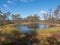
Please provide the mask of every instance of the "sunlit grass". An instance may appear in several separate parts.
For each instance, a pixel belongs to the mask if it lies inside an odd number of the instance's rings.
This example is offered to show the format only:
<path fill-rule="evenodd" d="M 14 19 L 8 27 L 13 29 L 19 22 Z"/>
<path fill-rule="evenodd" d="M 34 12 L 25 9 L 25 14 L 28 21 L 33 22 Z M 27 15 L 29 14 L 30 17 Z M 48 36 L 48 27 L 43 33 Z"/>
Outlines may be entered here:
<path fill-rule="evenodd" d="M 21 31 L 14 28 L 12 27 L 16 25 L 17 24 L 11 24 L 9 25 L 0 26 L 0 37 L 1 35 L 0 39 L 0 43 L 4 43 L 2 42 L 7 43 L 12 42 L 8 37 L 13 35 L 13 36 L 20 32 Z M 14 36 L 14 38 L 15 38 L 15 37 Z"/>
<path fill-rule="evenodd" d="M 45 39 L 47 37 L 51 37 L 56 34 L 59 33 L 60 33 L 60 28 L 58 27 L 50 27 L 52 28 L 48 28 L 39 30 L 37 30 L 38 35 L 37 33 L 37 39 L 38 37 L 41 41 L 41 39 Z"/>
<path fill-rule="evenodd" d="M 14 33 L 11 31 L 18 31 L 18 32 L 20 31 L 12 27 L 16 25 L 17 24 L 11 24 L 9 25 L 0 26 L 0 32 L 4 34 L 7 33 L 7 34 Z"/>
<path fill-rule="evenodd" d="M 2 43 L 5 42 L 5 43 L 11 43 L 12 42 L 12 40 L 8 38 L 9 36 L 13 36 L 13 40 L 14 38 L 18 38 L 17 36 L 18 36 L 19 34 L 16 35 L 16 33 L 20 33 L 19 31 L 21 30 L 17 30 L 17 29 L 13 28 L 13 26 L 17 25 L 17 24 L 9 24 L 9 25 L 0 26 L 1 41 Z M 50 27 L 51 28 L 39 29 L 35 31 L 37 32 L 36 38 L 38 38 L 40 40 L 41 45 L 44 43 L 44 40 L 46 42 L 46 40 L 48 37 L 52 37 L 54 34 L 60 33 L 60 28 L 59 27 Z M 19 39 L 20 39 L 20 38 Z"/>
<path fill-rule="evenodd" d="M 60 32 L 60 28 L 58 27 L 53 27 L 49 28 L 43 29 L 37 31 L 37 32 L 46 33 L 51 33 L 52 34 Z"/>

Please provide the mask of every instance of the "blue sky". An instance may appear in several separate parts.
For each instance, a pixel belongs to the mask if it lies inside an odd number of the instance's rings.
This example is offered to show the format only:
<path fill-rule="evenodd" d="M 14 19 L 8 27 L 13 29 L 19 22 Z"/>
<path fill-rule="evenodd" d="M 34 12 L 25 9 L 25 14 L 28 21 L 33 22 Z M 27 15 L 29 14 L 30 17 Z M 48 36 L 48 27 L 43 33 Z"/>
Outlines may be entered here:
<path fill-rule="evenodd" d="M 56 9 L 57 5 L 60 5 L 60 0 L 0 0 L 0 8 L 1 8 L 3 12 L 7 12 L 8 11 L 12 13 L 18 13 L 22 16 L 20 17 L 24 17 L 23 18 L 30 15 L 31 13 L 31 15 L 38 14 L 40 16 L 41 16 L 42 19 L 42 14 L 39 13 L 41 12 L 45 12 L 46 13 L 50 7 L 51 8 L 54 10 Z"/>

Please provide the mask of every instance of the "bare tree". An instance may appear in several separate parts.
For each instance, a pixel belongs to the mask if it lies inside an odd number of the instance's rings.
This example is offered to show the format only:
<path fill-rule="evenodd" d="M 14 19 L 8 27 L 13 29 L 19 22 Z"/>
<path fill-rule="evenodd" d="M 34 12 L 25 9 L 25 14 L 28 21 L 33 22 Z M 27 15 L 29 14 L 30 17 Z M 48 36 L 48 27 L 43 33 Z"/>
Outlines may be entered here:
<path fill-rule="evenodd" d="M 60 19 L 60 5 L 58 5 L 56 10 L 54 11 L 55 21 L 57 22 L 59 19 L 60 21 L 59 17 Z"/>
<path fill-rule="evenodd" d="M 50 8 L 49 11 L 49 20 L 52 21 L 52 8 Z"/>

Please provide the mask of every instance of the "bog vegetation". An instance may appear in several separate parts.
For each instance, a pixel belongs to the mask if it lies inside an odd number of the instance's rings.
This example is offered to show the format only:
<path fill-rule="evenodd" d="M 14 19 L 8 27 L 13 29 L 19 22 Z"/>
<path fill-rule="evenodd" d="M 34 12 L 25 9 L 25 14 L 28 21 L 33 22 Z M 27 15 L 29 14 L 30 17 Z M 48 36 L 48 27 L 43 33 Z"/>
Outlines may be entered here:
<path fill-rule="evenodd" d="M 20 14 L 11 14 L 11 12 L 9 12 L 3 13 L 0 9 L 0 45 L 60 45 L 60 34 L 59 36 L 60 32 L 60 27 L 59 29 L 60 23 L 60 5 L 58 5 L 55 11 L 52 12 L 52 9 L 47 10 L 49 11 L 49 13 L 45 13 L 43 14 L 44 20 L 41 20 L 39 16 L 37 15 L 39 14 L 34 14 L 32 17 L 31 15 L 26 17 L 27 18 L 22 18 Z M 30 31 L 27 33 L 25 33 L 13 27 L 20 24 L 31 24 L 32 23 L 36 23 L 49 24 L 50 25 L 51 23 L 51 26 L 58 26 L 56 27 L 51 27 L 46 29 L 34 30 Z M 53 25 L 54 24 L 56 25 Z"/>

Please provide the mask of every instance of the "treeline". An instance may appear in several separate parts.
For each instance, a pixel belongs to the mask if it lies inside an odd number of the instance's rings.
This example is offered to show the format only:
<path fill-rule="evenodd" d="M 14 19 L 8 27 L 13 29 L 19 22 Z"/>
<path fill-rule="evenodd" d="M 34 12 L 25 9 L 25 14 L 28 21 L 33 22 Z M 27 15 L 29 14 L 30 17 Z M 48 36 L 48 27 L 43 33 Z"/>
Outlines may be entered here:
<path fill-rule="evenodd" d="M 58 5 L 56 9 L 55 8 L 54 12 L 52 8 L 48 9 L 48 12 L 47 13 L 43 13 L 44 17 L 44 19 L 49 21 L 53 21 L 57 22 L 58 21 L 59 23 L 60 19 L 60 5 Z"/>
<path fill-rule="evenodd" d="M 2 25 L 12 23 L 12 20 L 9 19 L 10 15 L 10 12 L 3 13 L 0 9 L 0 25 Z"/>
<path fill-rule="evenodd" d="M 37 22 L 41 20 L 40 17 L 40 16 L 37 15 L 39 14 L 34 14 L 33 16 L 31 15 L 24 18 L 22 18 L 20 14 L 12 14 L 9 12 L 3 13 L 1 9 L 0 12 L 0 25 L 13 23 L 17 23 L 28 22 Z M 56 9 L 53 11 L 52 10 L 52 9 L 47 10 L 50 12 L 46 13 L 43 13 L 43 17 L 45 21 L 52 22 L 60 22 L 60 5 L 58 5 Z"/>
<path fill-rule="evenodd" d="M 0 9 L 0 25 L 7 24 L 16 23 L 29 22 L 35 22 L 39 21 L 39 16 L 36 14 L 33 15 L 35 16 L 28 16 L 25 18 L 23 18 L 19 15 L 21 14 L 12 14 L 9 12 L 3 13 Z"/>

